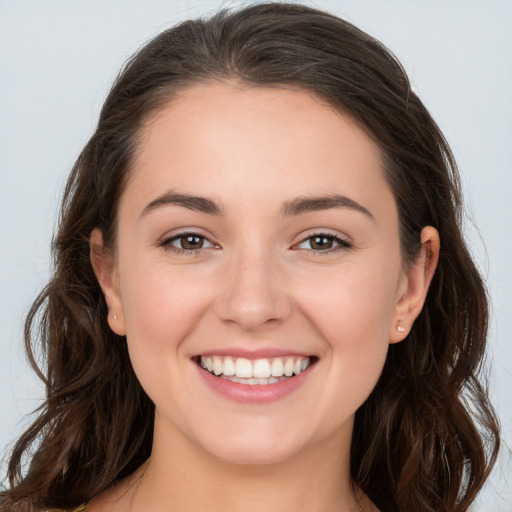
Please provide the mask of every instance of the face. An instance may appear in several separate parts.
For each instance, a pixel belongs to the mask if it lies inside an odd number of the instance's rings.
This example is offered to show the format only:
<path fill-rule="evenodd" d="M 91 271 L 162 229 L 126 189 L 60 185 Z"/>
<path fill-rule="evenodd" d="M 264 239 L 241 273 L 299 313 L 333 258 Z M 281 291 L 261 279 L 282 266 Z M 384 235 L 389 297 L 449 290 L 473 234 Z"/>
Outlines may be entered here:
<path fill-rule="evenodd" d="M 110 308 L 109 325 L 119 334 L 126 334 L 132 364 L 140 382 L 156 406 L 156 431 L 226 461 L 252 463 L 281 461 L 333 439 L 339 445 L 350 440 L 354 414 L 375 386 L 384 364 L 389 343 L 402 340 L 409 327 L 407 298 L 414 295 L 413 270 L 404 268 L 399 248 L 397 209 L 384 175 L 378 148 L 350 118 L 332 110 L 307 93 L 276 88 L 252 88 L 229 84 L 205 84 L 188 89 L 147 122 L 129 182 L 120 200 L 117 245 L 112 266 L 97 271 Z M 404 322 L 405 332 L 397 332 L 397 322 Z"/>

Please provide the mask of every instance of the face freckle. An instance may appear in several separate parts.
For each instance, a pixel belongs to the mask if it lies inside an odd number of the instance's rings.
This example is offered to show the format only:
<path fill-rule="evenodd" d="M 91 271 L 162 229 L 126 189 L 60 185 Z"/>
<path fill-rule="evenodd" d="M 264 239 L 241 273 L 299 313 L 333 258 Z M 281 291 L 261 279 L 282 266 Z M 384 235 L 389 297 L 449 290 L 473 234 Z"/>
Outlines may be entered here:
<path fill-rule="evenodd" d="M 355 122 L 305 92 L 280 89 L 253 88 L 232 84 L 202 84 L 186 90 L 147 123 L 129 182 L 119 204 L 115 299 L 120 303 L 130 356 L 137 376 L 156 407 L 156 432 L 182 439 L 223 460 L 239 462 L 270 462 L 285 459 L 332 436 L 344 441 L 350 437 L 354 413 L 374 387 L 384 364 L 397 306 L 407 282 L 400 255 L 396 204 L 384 178 L 379 150 Z M 272 357 L 301 354 L 314 363 L 301 375 L 289 378 L 302 384 L 274 399 L 248 401 L 224 394 L 204 380 L 199 356 L 207 354 L 238 359 L 246 351 L 272 363 Z"/>

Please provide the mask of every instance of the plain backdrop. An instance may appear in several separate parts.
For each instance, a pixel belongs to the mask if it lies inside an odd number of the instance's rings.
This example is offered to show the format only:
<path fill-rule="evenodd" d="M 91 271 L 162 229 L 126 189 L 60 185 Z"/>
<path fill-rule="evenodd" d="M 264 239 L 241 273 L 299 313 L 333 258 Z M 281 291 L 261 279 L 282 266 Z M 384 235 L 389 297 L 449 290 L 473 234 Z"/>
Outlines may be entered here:
<path fill-rule="evenodd" d="M 48 277 L 50 265 L 49 248 L 61 192 L 71 166 L 92 133 L 101 105 L 111 84 L 123 62 L 148 39 L 181 20 L 214 13 L 220 7 L 247 5 L 241 2 L 166 0 L 0 0 L 0 324 L 3 330 L 0 339 L 0 451 L 4 470 L 6 449 L 27 423 L 26 415 L 41 403 L 44 390 L 26 363 L 22 345 L 23 316 Z M 491 394 L 501 418 L 504 442 L 512 446 L 512 241 L 512 4 L 509 0 L 318 0 L 306 4 L 332 11 L 370 33 L 391 49 L 402 62 L 416 90 L 446 135 L 460 166 L 467 209 L 465 231 L 478 265 L 486 280 L 492 301 L 490 336 Z M 506 481 L 506 474 L 510 469 L 510 452 L 505 446 L 500 463 L 475 510 L 504 512 L 512 510 L 512 480 Z"/>

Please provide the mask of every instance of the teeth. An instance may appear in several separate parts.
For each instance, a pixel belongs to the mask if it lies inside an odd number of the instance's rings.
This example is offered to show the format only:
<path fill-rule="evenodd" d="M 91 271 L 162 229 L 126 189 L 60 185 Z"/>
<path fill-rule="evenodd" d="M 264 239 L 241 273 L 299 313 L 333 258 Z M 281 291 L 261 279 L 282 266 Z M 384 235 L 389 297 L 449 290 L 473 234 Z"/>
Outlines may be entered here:
<path fill-rule="evenodd" d="M 272 361 L 271 370 L 271 376 L 276 377 L 284 375 L 284 366 L 281 359 L 277 358 Z M 307 366 L 307 360 L 305 360 L 306 362 L 306 368 Z"/>
<path fill-rule="evenodd" d="M 293 374 L 298 375 L 310 366 L 310 358 L 306 357 L 289 356 L 282 358 L 264 358 L 255 360 L 251 360 L 244 358 L 234 358 L 227 356 L 216 356 L 201 356 L 200 361 L 201 366 L 206 369 L 211 373 L 222 378 L 227 377 L 232 381 L 237 382 L 241 381 L 248 384 L 265 384 L 277 382 L 280 377 L 291 377 Z"/>
<path fill-rule="evenodd" d="M 251 385 L 263 385 L 272 384 L 288 378 L 286 377 L 281 377 L 279 378 L 271 377 L 267 379 L 259 378 L 249 378 L 251 379 L 244 378 L 230 377 L 222 375 L 221 374 L 220 378 L 234 382 Z"/>
<path fill-rule="evenodd" d="M 235 373 L 238 378 L 253 378 L 253 370 L 252 365 L 250 360 L 242 358 L 237 358 L 235 364 Z"/>
<path fill-rule="evenodd" d="M 260 359 L 255 361 L 252 372 L 254 378 L 261 378 L 265 379 L 271 377 L 271 367 L 269 361 L 266 359 Z"/>
<path fill-rule="evenodd" d="M 224 360 L 222 373 L 226 376 L 231 376 L 235 375 L 235 364 L 232 358 L 230 357 L 225 357 Z"/>
<path fill-rule="evenodd" d="M 216 375 L 220 375 L 223 371 L 223 365 L 222 361 L 218 356 L 214 356 L 213 359 L 213 371 L 215 374 Z"/>
<path fill-rule="evenodd" d="M 292 376 L 294 367 L 294 362 L 293 358 L 287 358 L 285 363 L 284 366 L 284 375 L 288 376 Z"/>

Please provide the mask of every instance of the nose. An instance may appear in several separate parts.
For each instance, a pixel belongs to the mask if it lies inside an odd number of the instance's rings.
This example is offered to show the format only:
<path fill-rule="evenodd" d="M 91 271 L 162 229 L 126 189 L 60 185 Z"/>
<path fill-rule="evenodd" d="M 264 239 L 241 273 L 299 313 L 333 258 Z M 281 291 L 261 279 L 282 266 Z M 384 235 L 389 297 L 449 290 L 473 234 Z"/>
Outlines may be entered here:
<path fill-rule="evenodd" d="M 292 300 L 288 295 L 282 272 L 278 267 L 277 262 L 272 260 L 271 255 L 260 253 L 237 258 L 236 261 L 226 262 L 229 266 L 222 284 L 222 288 L 215 303 L 215 310 L 217 315 L 222 321 L 236 324 L 245 331 L 256 331 L 279 324 L 288 318 L 292 310 Z"/>

